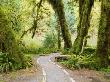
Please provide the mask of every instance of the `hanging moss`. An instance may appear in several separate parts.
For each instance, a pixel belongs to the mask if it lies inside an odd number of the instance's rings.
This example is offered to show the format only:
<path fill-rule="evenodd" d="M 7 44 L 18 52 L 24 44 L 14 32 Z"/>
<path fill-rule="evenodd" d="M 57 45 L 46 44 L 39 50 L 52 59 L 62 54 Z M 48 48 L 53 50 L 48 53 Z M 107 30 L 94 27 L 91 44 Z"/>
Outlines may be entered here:
<path fill-rule="evenodd" d="M 8 69 L 8 71 L 14 69 L 18 69 L 23 68 L 24 62 L 24 56 L 20 48 L 19 42 L 17 41 L 15 37 L 15 32 L 14 34 L 15 30 L 12 28 L 11 24 L 10 19 L 8 19 L 7 15 L 2 9 L 1 11 L 1 6 L 0 9 L 0 73 L 1 71 L 3 72 L 7 72 Z M 2 70 L 3 69 L 4 69 L 3 71 Z M 2 53 L 4 54 L 1 54 Z"/>
<path fill-rule="evenodd" d="M 69 32 L 68 26 L 67 23 L 65 16 L 64 8 L 64 4 L 63 4 L 62 0 L 48 0 L 49 4 L 50 3 L 57 14 L 60 25 L 61 26 L 61 30 L 64 42 L 64 48 L 71 48 L 72 47 L 71 36 Z"/>

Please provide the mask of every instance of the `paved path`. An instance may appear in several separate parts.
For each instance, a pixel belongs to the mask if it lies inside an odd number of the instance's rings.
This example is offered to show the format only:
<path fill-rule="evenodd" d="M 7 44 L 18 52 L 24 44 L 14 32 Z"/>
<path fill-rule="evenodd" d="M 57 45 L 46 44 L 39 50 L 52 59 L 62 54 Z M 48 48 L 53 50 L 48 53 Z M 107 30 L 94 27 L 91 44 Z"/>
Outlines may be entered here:
<path fill-rule="evenodd" d="M 48 56 L 42 56 L 38 58 L 37 63 L 42 67 L 42 71 L 44 78 L 43 77 L 43 82 L 75 82 L 75 80 L 69 76 L 69 73 L 64 69 L 55 63 L 51 61 L 51 58 L 55 58 L 53 57 L 60 55 L 57 53 L 53 53 L 52 55 Z"/>

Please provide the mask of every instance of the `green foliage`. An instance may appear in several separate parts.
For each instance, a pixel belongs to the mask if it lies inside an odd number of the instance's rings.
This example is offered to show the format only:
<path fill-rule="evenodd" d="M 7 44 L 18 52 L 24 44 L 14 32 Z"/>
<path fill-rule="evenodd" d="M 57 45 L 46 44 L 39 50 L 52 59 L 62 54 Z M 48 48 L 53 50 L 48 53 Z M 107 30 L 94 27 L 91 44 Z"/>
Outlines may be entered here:
<path fill-rule="evenodd" d="M 99 59 L 95 57 L 94 52 L 95 54 L 95 50 L 96 49 L 92 48 L 88 47 L 90 48 L 85 48 L 83 53 L 81 55 L 77 55 L 73 54 L 71 50 L 67 51 L 69 50 L 65 50 L 64 49 L 63 54 L 68 54 L 72 56 L 66 61 L 62 61 L 61 63 L 68 68 L 72 69 L 76 69 L 87 68 L 91 69 L 100 70 L 100 67 L 98 59 L 99 61 Z"/>
<path fill-rule="evenodd" d="M 39 52 L 37 53 L 42 53 L 46 54 L 54 52 L 58 51 L 57 50 L 58 43 L 57 39 L 57 35 L 53 33 L 49 33 L 51 34 L 47 34 L 45 38 L 43 43 L 43 47 L 42 47 L 37 50 Z"/>
<path fill-rule="evenodd" d="M 20 42 L 18 38 L 19 34 L 18 34 L 20 30 L 21 26 L 20 25 L 21 22 L 20 21 L 19 4 L 19 0 L 11 1 L 13 0 L 3 0 L 0 4 L 0 72 L 6 72 L 19 69 L 23 68 L 30 67 L 29 61 L 31 64 L 31 61 L 26 58 L 25 57 L 22 52 L 21 50 L 21 46 Z"/>
<path fill-rule="evenodd" d="M 71 49 L 65 48 L 67 49 L 61 49 L 62 54 L 65 55 L 70 54 L 71 55 L 72 54 Z"/>
<path fill-rule="evenodd" d="M 41 47 L 43 48 L 39 48 L 37 51 L 38 54 L 48 54 L 52 53 L 57 52 L 58 49 L 56 48 L 47 48 Z"/>
<path fill-rule="evenodd" d="M 108 68 L 101 68 L 101 72 L 102 71 L 110 73 L 110 66 L 106 67 Z"/>
<path fill-rule="evenodd" d="M 10 61 L 8 54 L 6 53 L 0 53 L 0 72 L 6 72 L 11 69 L 12 69 L 12 62 L 11 61 L 13 61 L 13 59 Z"/>
<path fill-rule="evenodd" d="M 28 68 L 32 66 L 33 64 L 32 60 L 32 56 L 30 55 L 25 55 L 24 58 L 23 65 L 22 63 L 22 68 Z"/>
<path fill-rule="evenodd" d="M 58 40 L 57 41 L 58 38 L 54 30 L 57 24 L 56 18 L 53 18 L 54 15 L 52 15 L 52 18 L 53 20 L 50 19 L 50 17 L 53 12 L 51 13 L 51 10 L 47 10 L 52 8 L 45 8 L 43 7 L 48 7 L 47 4 L 40 7 L 39 14 L 37 17 L 37 13 L 38 1 L 32 0 L 1 0 L 0 7 L 0 72 L 8 72 L 8 71 L 20 69 L 32 66 L 32 59 L 28 54 L 28 56 L 23 55 L 24 53 L 31 54 L 39 54 L 41 53 L 46 54 L 54 52 L 57 52 Z M 76 14 L 75 16 L 74 10 L 73 5 L 71 1 L 63 0 L 57 1 L 59 0 L 48 0 L 48 2 L 50 2 L 54 10 L 55 11 L 56 11 L 58 18 L 59 19 L 63 37 L 64 40 L 65 50 L 62 50 L 62 53 L 65 54 L 69 54 L 73 55 L 68 60 L 69 61 L 61 61 L 62 64 L 69 68 L 74 69 L 86 68 L 99 70 L 100 68 L 99 63 L 97 58 L 93 56 L 95 51 L 95 49 L 90 48 L 86 48 L 82 54 L 80 55 L 75 55 L 72 54 L 71 50 L 67 49 L 70 48 L 72 46 L 68 29 L 71 30 L 72 33 L 76 32 L 76 28 L 74 28 L 77 21 L 75 21 Z M 89 7 L 93 5 L 93 3 L 88 3 L 88 0 L 85 0 L 84 5 L 81 5 L 78 7 L 83 6 L 84 8 L 81 7 L 82 15 L 80 15 L 82 19 L 80 22 L 81 26 L 83 26 L 78 29 L 81 32 L 78 41 L 76 41 L 74 49 L 75 52 L 75 50 L 79 52 L 81 49 L 82 44 L 79 44 L 83 42 L 83 39 L 85 35 L 88 34 L 88 29 L 87 27 L 89 27 L 91 16 L 90 18 L 91 7 Z M 21 34 L 22 36 L 22 31 L 29 29 L 32 25 L 40 27 L 36 32 L 36 37 L 38 33 L 41 39 L 42 38 L 44 39 L 43 46 L 44 47 L 39 48 L 39 47 L 35 45 L 30 43 L 29 47 L 24 45 L 27 43 L 27 45 L 29 40 L 30 42 L 30 39 L 28 36 L 28 42 L 27 39 L 24 44 L 20 43 L 20 39 L 19 38 Z M 51 30 L 51 33 L 47 34 L 45 38 L 45 40 L 41 33 L 44 32 L 48 32 L 44 30 L 47 29 L 47 24 L 45 27 L 45 22 L 47 23 L 49 27 L 52 27 L 50 30 Z M 110 67 L 106 68 L 100 69 L 106 71 L 110 71 Z M 35 22 L 33 25 L 33 19 L 35 19 L 39 20 L 37 24 Z M 102 30 L 102 35 L 99 36 L 102 36 L 105 32 L 105 30 Z M 99 59 L 101 59 L 105 58 L 105 54 Z M 101 37 L 99 41 L 105 41 Z M 102 48 L 100 51 L 106 50 L 106 48 Z M 82 27 L 83 27 L 87 28 L 84 30 Z M 103 19 L 102 22 L 99 24 L 103 24 Z M 101 17 L 104 19 L 107 17 Z M 110 50 L 108 48 L 108 54 Z M 33 43 L 35 42 L 38 43 L 35 40 Z M 49 25 L 49 23 L 51 23 L 50 26 Z M 101 45 L 100 43 L 99 47 L 100 49 L 100 45 Z M 94 32 L 93 34 L 90 35 L 94 35 Z M 100 52 L 99 56 L 101 54 Z M 66 21 L 67 18 L 67 23 Z M 105 22 L 104 25 L 106 24 Z M 94 0 L 90 0 L 92 1 Z M 67 24 L 68 22 L 68 26 Z M 43 27 L 43 31 L 42 29 Z"/>
<path fill-rule="evenodd" d="M 38 48 L 36 47 L 37 48 L 33 47 L 28 47 L 30 46 L 26 47 L 22 46 L 21 50 L 22 50 L 23 53 L 28 54 L 38 54 Z"/>
<path fill-rule="evenodd" d="M 30 56 L 26 56 L 25 55 L 24 60 L 19 61 L 17 60 L 15 59 L 17 58 L 11 57 L 10 56 L 8 53 L 4 53 L 0 52 L 0 72 L 6 72 L 10 71 L 24 68 L 32 66 L 32 60 Z"/>
<path fill-rule="evenodd" d="M 95 48 L 87 47 L 88 48 L 85 47 L 83 52 L 82 55 L 93 55 L 95 53 L 96 49 Z"/>
<path fill-rule="evenodd" d="M 46 48 L 55 48 L 57 44 L 57 36 L 53 34 L 47 34 L 43 43 L 45 43 L 42 45 Z"/>
<path fill-rule="evenodd" d="M 86 56 L 76 55 L 71 56 L 68 60 L 68 61 L 61 62 L 62 64 L 68 68 L 72 69 L 76 69 L 87 68 L 92 69 L 99 70 L 100 68 L 99 64 L 97 60 L 94 56 L 88 56 L 84 55 Z"/>

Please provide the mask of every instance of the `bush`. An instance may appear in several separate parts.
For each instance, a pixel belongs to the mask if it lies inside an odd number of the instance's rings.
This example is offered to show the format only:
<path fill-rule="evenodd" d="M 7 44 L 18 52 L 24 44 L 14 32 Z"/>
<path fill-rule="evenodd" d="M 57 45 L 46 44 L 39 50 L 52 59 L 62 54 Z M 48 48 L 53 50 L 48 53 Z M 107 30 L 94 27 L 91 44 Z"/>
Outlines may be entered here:
<path fill-rule="evenodd" d="M 68 48 L 66 49 L 62 49 L 61 51 L 63 55 L 70 54 L 71 54 L 70 50 Z"/>
<path fill-rule="evenodd" d="M 106 67 L 108 68 L 101 68 L 101 72 L 102 71 L 109 73 L 110 73 L 110 66 Z"/>
<path fill-rule="evenodd" d="M 57 52 L 57 48 L 47 48 L 43 47 L 41 48 L 40 48 L 37 50 L 38 54 L 48 54 L 52 53 Z"/>
<path fill-rule="evenodd" d="M 44 40 L 43 45 L 45 48 L 56 48 L 58 40 L 57 39 L 57 35 L 49 34 L 47 34 Z"/>
<path fill-rule="evenodd" d="M 4 53 L 0 52 L 0 72 L 6 72 L 14 70 L 16 70 L 28 67 L 32 66 L 32 61 L 31 57 L 27 56 L 24 56 L 24 59 L 20 61 L 17 61 L 16 58 L 10 57 L 11 56 L 7 53 Z"/>
<path fill-rule="evenodd" d="M 1 53 L 0 51 L 0 71 L 2 72 L 6 72 L 11 69 L 12 69 L 12 63 L 9 58 L 7 53 Z"/>
<path fill-rule="evenodd" d="M 78 62 L 78 60 L 75 56 L 74 58 L 69 58 L 68 61 L 64 61 L 60 63 L 62 64 L 68 68 L 71 69 L 75 69 L 76 67 L 76 62 Z"/>
<path fill-rule="evenodd" d="M 90 55 L 94 54 L 94 53 L 96 49 L 94 48 L 86 47 L 88 48 L 85 48 L 82 54 L 86 55 Z"/>
<path fill-rule="evenodd" d="M 73 55 L 75 56 L 71 56 L 68 60 L 69 61 L 65 61 L 61 62 L 61 63 L 68 68 L 72 69 L 76 69 L 87 68 L 92 69 L 99 70 L 100 68 L 99 64 L 96 58 L 92 56 L 85 56 L 77 55 Z"/>
<path fill-rule="evenodd" d="M 38 48 L 28 48 L 30 47 L 26 48 L 25 47 L 23 48 L 22 46 L 22 49 L 23 53 L 28 54 L 38 54 Z"/>

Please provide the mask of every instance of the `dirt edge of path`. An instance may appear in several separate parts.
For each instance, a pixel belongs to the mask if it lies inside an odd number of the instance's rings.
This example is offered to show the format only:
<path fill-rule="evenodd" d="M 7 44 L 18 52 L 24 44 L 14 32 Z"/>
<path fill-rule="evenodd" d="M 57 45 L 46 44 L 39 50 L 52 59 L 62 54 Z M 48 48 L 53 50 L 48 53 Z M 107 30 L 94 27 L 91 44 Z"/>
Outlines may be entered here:
<path fill-rule="evenodd" d="M 34 58 L 33 61 L 33 66 L 30 68 L 23 69 L 11 72 L 0 74 L 0 82 L 36 82 L 34 81 L 38 82 L 42 82 L 42 72 L 41 68 L 37 63 L 37 58 Z"/>
<path fill-rule="evenodd" d="M 66 70 L 70 75 L 70 76 L 74 78 L 76 82 L 110 82 L 110 78 L 110 74 L 104 73 L 106 72 L 92 70 L 86 69 L 85 68 L 83 69 L 72 70 L 65 67 L 65 66 L 58 62 L 56 62 L 54 58 L 52 58 L 53 60 L 52 61 L 56 63 L 62 67 L 64 68 L 62 69 L 66 69 Z M 109 75 L 109 76 L 105 76 L 108 75 Z"/>

